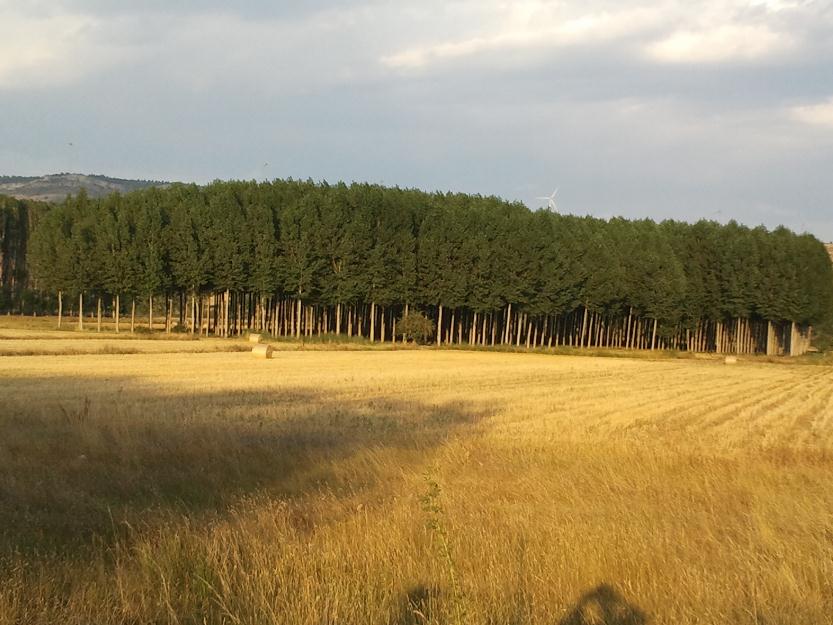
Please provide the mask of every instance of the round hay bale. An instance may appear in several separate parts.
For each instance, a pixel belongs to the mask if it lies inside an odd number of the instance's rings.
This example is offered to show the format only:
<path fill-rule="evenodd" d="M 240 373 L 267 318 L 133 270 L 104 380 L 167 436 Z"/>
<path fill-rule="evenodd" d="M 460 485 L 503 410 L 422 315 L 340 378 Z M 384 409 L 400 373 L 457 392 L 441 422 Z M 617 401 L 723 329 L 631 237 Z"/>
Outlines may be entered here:
<path fill-rule="evenodd" d="M 260 344 L 255 346 L 252 350 L 253 355 L 258 358 L 271 359 L 273 356 L 273 349 L 271 345 L 264 344 Z"/>
<path fill-rule="evenodd" d="M 260 343 L 261 339 L 261 335 L 259 334 L 250 334 L 248 338 L 250 343 Z"/>
<path fill-rule="evenodd" d="M 728 365 L 732 365 L 737 364 L 737 357 L 733 356 L 726 356 L 724 359 L 724 364 Z"/>

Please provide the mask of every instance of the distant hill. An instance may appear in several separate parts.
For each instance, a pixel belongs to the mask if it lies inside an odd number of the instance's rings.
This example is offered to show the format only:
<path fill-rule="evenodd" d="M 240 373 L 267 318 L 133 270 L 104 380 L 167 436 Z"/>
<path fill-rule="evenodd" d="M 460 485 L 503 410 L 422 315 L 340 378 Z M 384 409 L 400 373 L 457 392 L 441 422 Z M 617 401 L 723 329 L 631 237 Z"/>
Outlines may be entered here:
<path fill-rule="evenodd" d="M 11 176 L 0 176 L 0 195 L 6 195 L 21 199 L 26 199 L 46 201 L 61 201 L 71 194 L 76 195 L 81 188 L 85 188 L 89 196 L 97 198 L 106 196 L 116 192 L 125 193 L 131 191 L 152 187 L 167 187 L 170 183 L 159 181 L 118 179 L 100 175 L 92 175 L 62 173 L 35 177 Z"/>

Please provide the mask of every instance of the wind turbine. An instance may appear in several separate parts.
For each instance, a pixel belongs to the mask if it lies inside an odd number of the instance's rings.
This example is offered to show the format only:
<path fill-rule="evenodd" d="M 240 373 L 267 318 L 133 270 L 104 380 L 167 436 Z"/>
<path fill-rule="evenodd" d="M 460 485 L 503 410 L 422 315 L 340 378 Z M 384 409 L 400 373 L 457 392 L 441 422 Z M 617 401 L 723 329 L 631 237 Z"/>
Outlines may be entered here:
<path fill-rule="evenodd" d="M 542 200 L 547 200 L 547 208 L 553 212 L 557 212 L 557 206 L 555 198 L 558 191 L 557 187 L 550 196 L 540 196 L 535 199 Z"/>

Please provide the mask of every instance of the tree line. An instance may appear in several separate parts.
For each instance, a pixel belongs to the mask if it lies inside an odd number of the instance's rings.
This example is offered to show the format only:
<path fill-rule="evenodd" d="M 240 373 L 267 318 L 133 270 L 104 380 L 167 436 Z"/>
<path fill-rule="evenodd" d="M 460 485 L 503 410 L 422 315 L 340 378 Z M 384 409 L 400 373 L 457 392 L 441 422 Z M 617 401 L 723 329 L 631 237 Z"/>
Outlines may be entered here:
<path fill-rule="evenodd" d="M 397 322 L 409 311 L 421 311 L 435 323 L 437 344 L 610 347 L 754 353 L 796 352 L 807 348 L 809 328 L 826 333 L 833 317 L 833 267 L 822 243 L 809 234 L 797 235 L 786 229 L 749 228 L 733 223 L 601 219 L 532 211 L 520 203 L 473 195 L 425 192 L 366 184 L 334 184 L 279 179 L 270 183 L 216 182 L 206 186 L 179 185 L 90 200 L 83 192 L 47 210 L 31 237 L 28 258 L 35 288 L 58 294 L 58 309 L 77 306 L 76 312 L 112 315 L 116 323 L 127 314 L 135 325 L 137 300 L 154 326 L 230 337 L 250 330 L 297 337 L 327 334 L 358 336 L 374 341 L 395 340 Z"/>

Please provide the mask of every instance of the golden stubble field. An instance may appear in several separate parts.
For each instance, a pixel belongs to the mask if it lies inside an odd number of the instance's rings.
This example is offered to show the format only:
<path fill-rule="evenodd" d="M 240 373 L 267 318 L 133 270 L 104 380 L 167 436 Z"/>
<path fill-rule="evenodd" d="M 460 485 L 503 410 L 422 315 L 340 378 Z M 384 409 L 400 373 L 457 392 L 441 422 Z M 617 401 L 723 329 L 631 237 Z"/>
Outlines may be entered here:
<path fill-rule="evenodd" d="M 833 367 L 753 363 L 725 366 L 715 360 L 656 360 L 428 350 L 368 351 L 284 351 L 268 362 L 244 353 L 169 353 L 85 354 L 0 357 L 0 623 L 232 623 L 475 624 L 833 623 Z"/>

